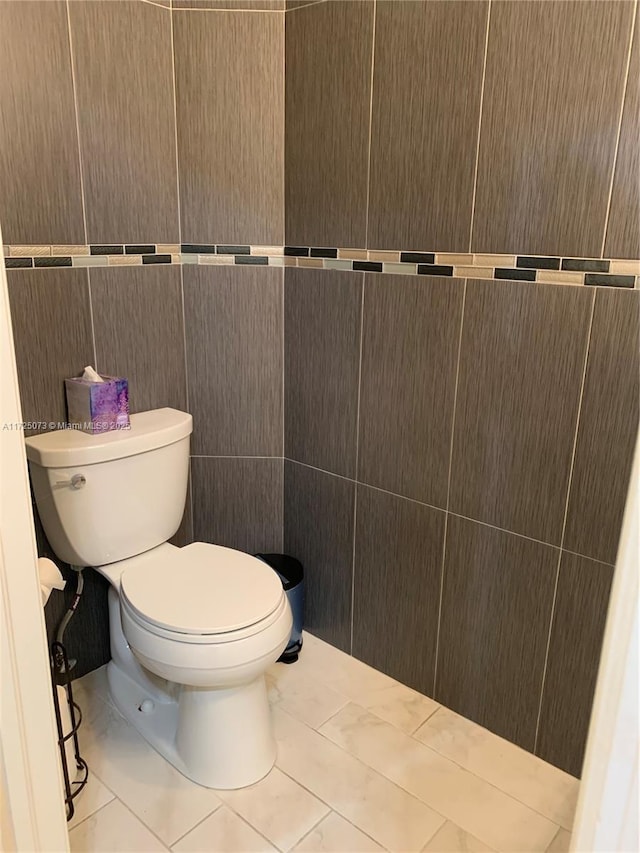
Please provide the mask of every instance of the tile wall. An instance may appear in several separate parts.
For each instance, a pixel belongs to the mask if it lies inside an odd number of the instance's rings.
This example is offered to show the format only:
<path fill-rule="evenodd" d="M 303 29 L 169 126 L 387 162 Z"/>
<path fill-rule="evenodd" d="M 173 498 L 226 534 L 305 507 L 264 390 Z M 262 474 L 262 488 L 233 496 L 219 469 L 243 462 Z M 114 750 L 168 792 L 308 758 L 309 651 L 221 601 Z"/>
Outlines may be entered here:
<path fill-rule="evenodd" d="M 102 372 L 128 376 L 132 412 L 170 405 L 194 414 L 190 499 L 177 542 L 198 538 L 250 550 L 281 551 L 283 484 L 283 270 L 170 264 L 183 243 L 217 241 L 283 244 L 284 13 L 284 3 L 173 3 L 121 2 L 15 2 L 0 0 L 0 172 L 1 220 L 5 250 L 24 419 L 38 430 L 66 419 L 63 380 L 92 362 Z M 96 572 L 87 572 L 84 602 L 67 636 L 79 675 L 109 660 L 106 586 Z M 51 634 L 72 594 L 52 594 L 46 616 Z M 40 553 L 50 552 L 43 533 L 39 530 Z"/>
<path fill-rule="evenodd" d="M 340 246 L 380 250 L 631 258 L 640 258 L 640 234 L 637 194 L 640 51 L 633 37 L 635 2 L 539 2 L 532 0 L 473 0 L 435 3 L 409 0 L 346 1 L 307 5 L 286 16 L 286 242 L 291 245 Z"/>
<path fill-rule="evenodd" d="M 633 291 L 640 253 L 638 154 L 640 76 L 637 15 L 634 3 L 480 2 L 379 2 L 321 3 L 289 13 L 286 28 L 286 243 L 298 249 L 298 267 L 321 263 L 325 270 L 285 269 L 285 547 L 304 561 L 310 576 L 308 620 L 319 636 L 576 775 L 580 772 L 638 417 L 640 293 Z M 370 109 L 368 139 L 358 118 Z"/>
<path fill-rule="evenodd" d="M 579 774 L 638 416 L 640 234 L 637 139 L 640 126 L 638 10 L 631 0 L 604 3 L 470 2 L 317 2 L 176 0 L 0 2 L 0 172 L 1 216 L 25 422 L 65 421 L 62 380 L 92 361 L 100 370 L 129 376 L 133 411 L 164 405 L 194 413 L 190 499 L 177 542 L 202 539 L 254 551 L 283 549 L 303 560 L 307 571 L 309 625 L 319 636 L 564 768 Z M 68 637 L 82 673 L 108 657 L 105 584 L 89 572 L 86 606 Z M 52 628 L 65 605 L 58 595 L 47 609 Z"/>

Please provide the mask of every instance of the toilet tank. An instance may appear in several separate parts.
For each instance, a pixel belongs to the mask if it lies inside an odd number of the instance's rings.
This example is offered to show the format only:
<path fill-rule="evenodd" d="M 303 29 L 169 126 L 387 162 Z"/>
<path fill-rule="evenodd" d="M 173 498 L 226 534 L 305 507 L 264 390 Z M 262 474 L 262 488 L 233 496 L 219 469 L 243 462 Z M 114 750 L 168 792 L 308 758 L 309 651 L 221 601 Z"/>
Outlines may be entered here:
<path fill-rule="evenodd" d="M 168 408 L 131 415 L 129 429 L 120 429 L 97 435 L 90 435 L 74 429 L 60 430 L 26 438 L 26 450 L 33 489 L 40 518 L 51 547 L 61 560 L 77 566 L 101 566 L 137 555 L 167 541 L 178 530 L 185 506 L 188 478 L 189 440 L 192 429 L 192 415 Z"/>

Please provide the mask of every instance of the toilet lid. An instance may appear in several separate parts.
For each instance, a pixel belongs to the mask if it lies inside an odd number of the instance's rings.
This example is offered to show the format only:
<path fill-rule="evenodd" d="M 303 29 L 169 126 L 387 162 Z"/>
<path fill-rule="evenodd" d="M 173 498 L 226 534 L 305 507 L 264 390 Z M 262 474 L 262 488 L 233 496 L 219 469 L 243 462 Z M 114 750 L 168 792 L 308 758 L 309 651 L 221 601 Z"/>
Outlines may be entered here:
<path fill-rule="evenodd" d="M 121 593 L 135 612 L 146 621 L 172 631 L 189 634 L 220 634 L 246 628 L 268 617 L 279 605 L 284 594 L 280 578 L 266 563 L 243 552 L 206 543 L 195 543 L 161 555 L 138 566 L 125 569 L 121 577 Z"/>

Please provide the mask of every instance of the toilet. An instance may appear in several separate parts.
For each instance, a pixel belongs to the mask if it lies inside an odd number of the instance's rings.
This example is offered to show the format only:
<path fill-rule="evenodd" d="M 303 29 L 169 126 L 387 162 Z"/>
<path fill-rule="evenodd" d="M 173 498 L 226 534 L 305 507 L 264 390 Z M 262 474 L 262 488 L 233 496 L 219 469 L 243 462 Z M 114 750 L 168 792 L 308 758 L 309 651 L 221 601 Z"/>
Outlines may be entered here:
<path fill-rule="evenodd" d="M 110 694 L 115 706 L 153 747 L 187 777 L 208 788 L 233 789 L 250 785 L 269 773 L 277 754 L 263 674 L 287 646 L 292 627 L 292 613 L 279 577 L 265 562 L 237 550 L 199 541 L 181 548 L 168 543 L 181 523 L 187 492 L 192 415 L 168 408 L 131 415 L 131 427 L 92 436 L 74 429 L 54 431 L 25 439 L 35 500 L 46 535 L 58 558 L 72 565 L 94 568 L 108 579 L 111 658 L 107 671 Z"/>

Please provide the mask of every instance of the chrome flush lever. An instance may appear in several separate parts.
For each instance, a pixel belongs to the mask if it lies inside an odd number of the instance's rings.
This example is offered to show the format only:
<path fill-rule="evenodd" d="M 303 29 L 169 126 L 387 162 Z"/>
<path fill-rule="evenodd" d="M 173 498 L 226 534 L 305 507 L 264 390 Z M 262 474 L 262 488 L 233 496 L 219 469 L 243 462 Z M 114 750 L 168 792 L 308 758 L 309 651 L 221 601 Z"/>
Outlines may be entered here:
<path fill-rule="evenodd" d="M 56 482 L 56 486 L 61 487 L 70 487 L 75 489 L 79 489 L 85 486 L 86 482 L 86 477 L 82 474 L 77 473 L 73 475 L 70 479 L 71 480 L 59 481 Z"/>

